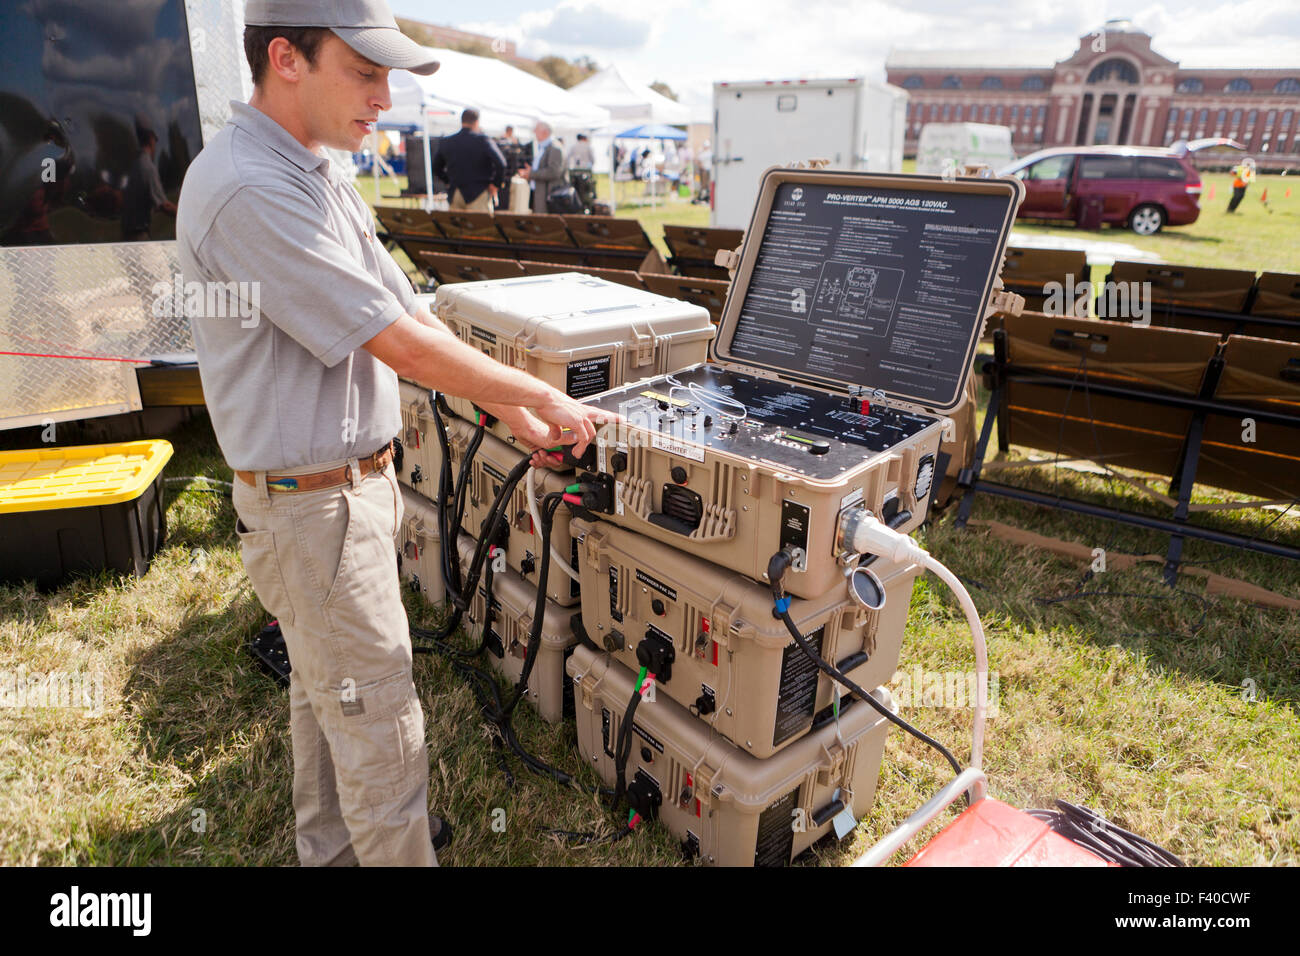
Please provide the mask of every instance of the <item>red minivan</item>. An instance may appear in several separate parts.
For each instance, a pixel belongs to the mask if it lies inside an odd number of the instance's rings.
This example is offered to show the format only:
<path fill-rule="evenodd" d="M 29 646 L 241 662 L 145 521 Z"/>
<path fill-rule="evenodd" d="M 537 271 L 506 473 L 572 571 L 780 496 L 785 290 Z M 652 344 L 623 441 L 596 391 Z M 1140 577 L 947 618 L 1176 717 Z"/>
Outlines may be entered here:
<path fill-rule="evenodd" d="M 1113 146 L 1052 148 L 1035 152 L 1002 169 L 999 173 L 1022 179 L 1027 194 L 1019 210 L 1018 219 L 1066 220 L 1097 229 L 1102 223 L 1122 224 L 1141 235 L 1153 235 L 1166 225 L 1189 225 L 1199 217 L 1200 175 L 1188 161 L 1167 149 Z"/>

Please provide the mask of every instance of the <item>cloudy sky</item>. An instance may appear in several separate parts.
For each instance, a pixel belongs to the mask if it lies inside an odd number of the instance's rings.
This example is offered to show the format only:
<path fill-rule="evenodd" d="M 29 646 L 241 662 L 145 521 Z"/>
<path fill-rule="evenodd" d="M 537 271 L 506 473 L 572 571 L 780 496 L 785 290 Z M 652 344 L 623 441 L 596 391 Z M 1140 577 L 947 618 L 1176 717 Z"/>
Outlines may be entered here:
<path fill-rule="evenodd" d="M 706 114 L 714 80 L 864 75 L 883 79 L 883 62 L 890 49 L 1023 49 L 1043 51 L 1044 66 L 1072 53 L 1079 39 L 1111 17 L 1127 16 L 1152 36 L 1155 50 L 1187 66 L 1300 66 L 1300 4 L 1295 0 L 1135 0 L 1127 7 L 1089 0 L 1061 3 L 1048 0 L 785 0 L 480 0 L 473 4 L 448 4 L 426 0 L 389 0 L 395 14 L 513 39 L 525 57 L 589 55 L 602 65 L 617 64 L 629 78 L 645 83 L 663 79 L 686 101 Z"/>

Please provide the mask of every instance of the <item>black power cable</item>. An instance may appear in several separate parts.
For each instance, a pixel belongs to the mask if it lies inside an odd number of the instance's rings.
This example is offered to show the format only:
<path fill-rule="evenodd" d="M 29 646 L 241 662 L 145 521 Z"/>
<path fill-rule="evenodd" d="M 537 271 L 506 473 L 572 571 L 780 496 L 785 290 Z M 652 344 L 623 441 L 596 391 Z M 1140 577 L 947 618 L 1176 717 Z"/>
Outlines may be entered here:
<path fill-rule="evenodd" d="M 1059 799 L 1055 801 L 1057 810 L 1029 809 L 1026 813 L 1048 824 L 1054 831 L 1107 861 L 1124 867 L 1184 867 L 1184 863 L 1170 852 L 1146 839 L 1119 827 L 1091 809 L 1075 805 Z"/>
<path fill-rule="evenodd" d="M 483 570 L 482 563 L 505 520 L 506 502 L 532 463 L 526 457 L 513 468 L 499 490 L 480 529 L 480 539 L 465 580 L 465 589 L 450 619 L 437 631 L 411 627 L 412 641 L 423 641 L 422 645 L 412 645 L 415 651 L 423 653 L 434 651 L 448 658 L 457 672 L 467 680 L 484 714 L 510 748 L 532 772 L 551 778 L 561 785 L 583 789 L 572 775 L 553 767 L 527 751 L 519 741 L 511 724 L 512 713 L 525 692 L 541 642 L 546 600 L 546 584 L 549 571 L 550 539 L 554 514 L 563 499 L 562 494 L 552 493 L 542 500 L 542 562 L 539 567 L 538 598 L 522 674 L 509 703 L 503 704 L 495 678 L 488 672 L 469 663 L 467 659 L 478 656 L 486 646 L 491 622 L 491 565 L 487 567 L 485 623 L 480 647 L 472 653 L 456 648 L 446 642 L 459 626 Z M 608 788 L 596 787 L 593 791 L 602 797 L 610 792 Z"/>
<path fill-rule="evenodd" d="M 775 553 L 769 561 L 767 572 L 774 600 L 773 616 L 783 621 L 789 633 L 806 656 L 816 664 L 818 668 L 850 691 L 854 696 L 866 702 L 888 720 L 934 749 L 942 755 L 956 774 L 962 773 L 962 767 L 950 751 L 940 743 L 895 714 L 836 667 L 825 660 L 800 632 L 788 611 L 788 601 L 784 594 L 782 580 L 792 561 L 791 557 L 786 551 Z"/>

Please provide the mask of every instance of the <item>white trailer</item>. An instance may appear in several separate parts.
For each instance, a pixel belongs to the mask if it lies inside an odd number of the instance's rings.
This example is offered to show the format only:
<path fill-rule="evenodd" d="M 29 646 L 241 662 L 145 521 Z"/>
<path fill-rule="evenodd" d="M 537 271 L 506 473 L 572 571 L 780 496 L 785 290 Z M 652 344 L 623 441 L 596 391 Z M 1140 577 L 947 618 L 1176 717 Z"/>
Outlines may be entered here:
<path fill-rule="evenodd" d="M 712 224 L 719 227 L 746 228 L 756 200 L 760 177 L 766 168 L 811 159 L 826 159 L 833 168 L 890 172 L 901 172 L 908 94 L 901 88 L 859 77 L 840 79 L 804 79 L 714 83 Z"/>
<path fill-rule="evenodd" d="M 968 164 L 986 164 L 996 172 L 1014 159 L 1010 127 L 978 123 L 929 123 L 922 127 L 918 143 L 916 173 L 921 174 L 942 175 L 947 168 L 956 169 Z"/>

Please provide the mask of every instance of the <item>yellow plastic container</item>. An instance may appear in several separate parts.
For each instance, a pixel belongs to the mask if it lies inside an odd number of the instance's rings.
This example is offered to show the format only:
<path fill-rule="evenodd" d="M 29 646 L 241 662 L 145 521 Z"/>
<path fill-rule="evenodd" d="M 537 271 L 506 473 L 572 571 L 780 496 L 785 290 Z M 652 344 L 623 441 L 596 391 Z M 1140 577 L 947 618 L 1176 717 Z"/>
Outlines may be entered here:
<path fill-rule="evenodd" d="M 71 574 L 111 569 L 143 576 L 165 536 L 162 471 L 174 451 L 167 440 L 144 440 L 112 444 L 44 448 L 0 452 L 0 581 L 34 580 L 43 588 L 52 587 Z"/>

